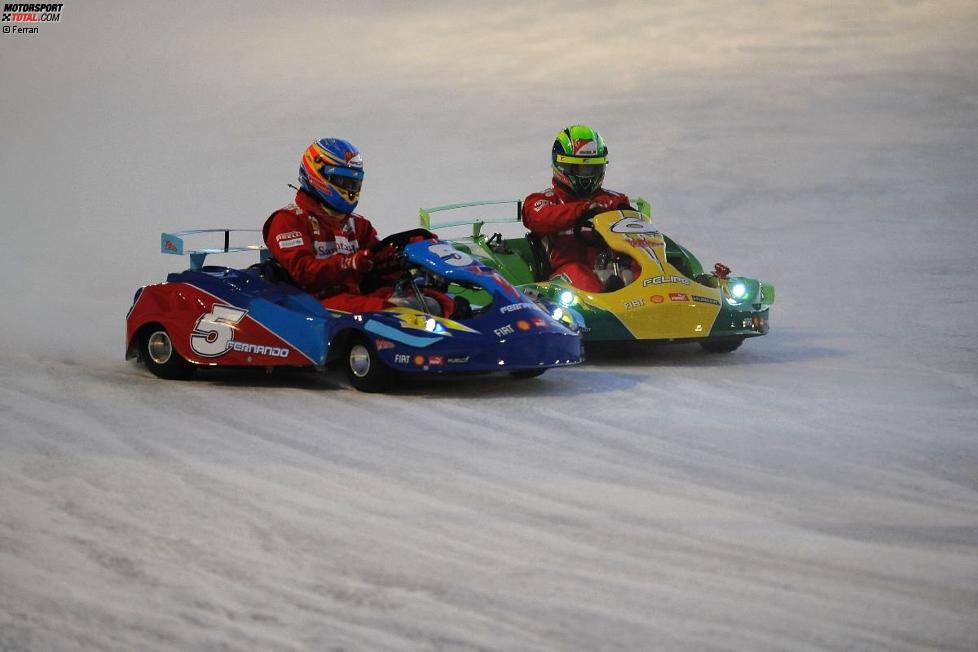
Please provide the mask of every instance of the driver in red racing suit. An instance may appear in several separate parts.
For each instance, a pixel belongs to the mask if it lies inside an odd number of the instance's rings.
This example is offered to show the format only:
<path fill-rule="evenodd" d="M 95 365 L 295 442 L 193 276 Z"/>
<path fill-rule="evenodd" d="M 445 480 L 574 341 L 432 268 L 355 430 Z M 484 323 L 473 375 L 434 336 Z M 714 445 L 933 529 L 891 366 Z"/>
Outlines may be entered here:
<path fill-rule="evenodd" d="M 360 290 L 360 281 L 377 264 L 384 264 L 393 252 L 393 246 L 372 254 L 371 249 L 379 243 L 376 231 L 368 219 L 352 212 L 357 205 L 363 177 L 362 158 L 357 148 L 347 141 L 324 137 L 311 145 L 304 153 L 299 172 L 300 187 L 297 191 L 294 203 L 276 211 L 266 220 L 263 229 L 264 240 L 272 255 L 297 285 L 317 298 L 326 308 L 355 313 L 375 311 L 394 305 L 410 305 L 417 300 L 413 296 L 402 300 L 392 297 L 394 287 L 386 286 L 364 295 Z M 453 299 L 440 293 L 426 292 L 440 304 L 442 314 L 452 315 Z"/>
<path fill-rule="evenodd" d="M 593 270 L 599 251 L 580 242 L 573 234 L 574 225 L 585 215 L 622 208 L 630 208 L 628 196 L 601 187 L 607 162 L 607 148 L 597 131 L 583 125 L 572 125 L 557 134 L 552 151 L 553 175 L 553 188 L 527 195 L 523 203 L 523 223 L 535 235 L 552 237 L 553 242 L 550 257 L 552 271 L 551 278 L 563 276 L 575 287 L 585 291 L 602 292 L 603 286 Z"/>

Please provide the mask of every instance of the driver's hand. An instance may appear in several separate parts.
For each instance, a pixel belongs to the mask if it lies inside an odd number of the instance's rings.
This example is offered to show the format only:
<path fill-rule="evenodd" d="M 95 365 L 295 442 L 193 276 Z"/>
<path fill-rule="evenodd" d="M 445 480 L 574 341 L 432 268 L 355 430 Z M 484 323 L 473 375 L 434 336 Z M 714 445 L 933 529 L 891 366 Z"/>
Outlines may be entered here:
<path fill-rule="evenodd" d="M 598 214 L 605 210 L 601 205 L 596 202 L 590 202 L 583 205 L 580 213 L 577 219 L 577 222 L 583 225 L 589 225 L 590 221 Z"/>
<path fill-rule="evenodd" d="M 389 261 L 397 254 L 398 250 L 396 246 L 392 244 L 389 244 L 372 255 L 372 259 L 375 265 L 381 266 Z"/>
<path fill-rule="evenodd" d="M 370 271 L 374 266 L 374 262 L 373 257 L 369 250 L 363 249 L 351 254 L 347 255 L 342 258 L 340 264 L 341 269 L 351 269 L 360 273 L 365 273 Z"/>

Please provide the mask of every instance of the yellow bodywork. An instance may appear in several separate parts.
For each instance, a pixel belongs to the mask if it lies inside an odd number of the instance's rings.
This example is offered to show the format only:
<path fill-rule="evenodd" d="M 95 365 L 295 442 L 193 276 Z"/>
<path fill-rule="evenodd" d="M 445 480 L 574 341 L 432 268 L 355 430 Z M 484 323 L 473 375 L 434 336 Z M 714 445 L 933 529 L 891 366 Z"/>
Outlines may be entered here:
<path fill-rule="evenodd" d="M 664 339 L 704 337 L 709 333 L 719 313 L 722 300 L 720 289 L 707 286 L 687 278 L 666 260 L 665 242 L 661 233 L 637 211 L 623 210 L 598 214 L 593 221 L 594 227 L 603 237 L 612 250 L 625 254 L 635 260 L 641 268 L 641 272 L 631 283 L 619 290 L 606 293 L 588 293 L 574 290 L 580 300 L 616 315 L 636 339 Z"/>
<path fill-rule="evenodd" d="M 425 331 L 429 329 L 427 325 L 429 320 L 433 320 L 445 328 L 447 335 L 452 331 L 456 331 L 472 333 L 477 333 L 479 332 L 459 322 L 444 317 L 427 314 L 413 308 L 403 307 L 390 307 L 382 311 L 397 314 L 403 328 Z"/>

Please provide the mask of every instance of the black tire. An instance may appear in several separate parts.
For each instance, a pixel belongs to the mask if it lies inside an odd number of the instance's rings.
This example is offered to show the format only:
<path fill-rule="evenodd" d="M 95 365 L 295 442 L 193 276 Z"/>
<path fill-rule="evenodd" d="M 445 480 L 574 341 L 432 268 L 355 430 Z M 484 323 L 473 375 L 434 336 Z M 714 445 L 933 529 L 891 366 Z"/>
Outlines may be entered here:
<path fill-rule="evenodd" d="M 539 369 L 530 369 L 510 372 L 511 376 L 516 379 L 530 379 L 538 377 L 545 373 L 546 368 L 541 368 Z"/>
<path fill-rule="evenodd" d="M 350 338 L 344 353 L 343 366 L 348 379 L 353 387 L 357 390 L 370 393 L 383 392 L 390 386 L 395 374 L 379 357 L 374 346 L 362 334 Z"/>
<path fill-rule="evenodd" d="M 743 342 L 744 338 L 730 338 L 726 339 L 699 342 L 702 348 L 711 353 L 729 353 L 734 351 L 740 347 Z"/>
<path fill-rule="evenodd" d="M 139 345 L 140 358 L 150 372 L 158 377 L 169 380 L 186 380 L 192 377 L 196 370 L 196 366 L 185 359 L 179 354 L 174 346 L 168 333 L 161 325 L 144 330 L 140 338 Z"/>

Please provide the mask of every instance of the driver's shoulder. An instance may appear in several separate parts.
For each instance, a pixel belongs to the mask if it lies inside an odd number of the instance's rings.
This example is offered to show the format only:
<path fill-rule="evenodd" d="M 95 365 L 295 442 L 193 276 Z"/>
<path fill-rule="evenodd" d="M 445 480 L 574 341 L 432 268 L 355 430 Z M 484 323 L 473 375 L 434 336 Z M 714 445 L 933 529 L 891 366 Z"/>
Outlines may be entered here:
<path fill-rule="evenodd" d="M 607 189 L 602 187 L 599 191 L 601 194 L 610 198 L 623 200 L 624 201 L 628 201 L 628 196 L 623 193 Z"/>
<path fill-rule="evenodd" d="M 569 201 L 558 193 L 553 188 L 549 188 L 545 190 L 529 194 L 523 201 L 523 211 L 536 212 L 556 206 L 564 206 L 568 204 L 579 204 L 579 201 Z"/>
<path fill-rule="evenodd" d="M 303 210 L 293 203 L 278 209 L 273 212 L 266 218 L 262 229 L 264 238 L 267 242 L 269 237 L 288 231 L 300 230 L 305 231 L 309 231 L 308 221 L 308 217 Z"/>
<path fill-rule="evenodd" d="M 366 230 L 374 230 L 374 227 L 370 219 L 360 214 L 354 213 L 350 213 L 346 221 L 353 226 L 354 230 L 358 232 Z"/>
<path fill-rule="evenodd" d="M 524 200 L 524 204 L 542 199 L 554 202 L 559 202 L 560 198 L 557 196 L 552 187 L 544 190 L 532 192 L 528 194 Z"/>

